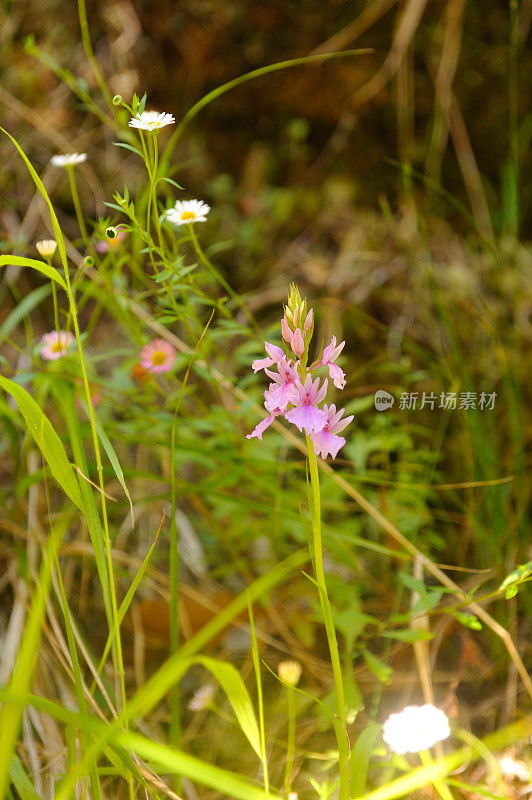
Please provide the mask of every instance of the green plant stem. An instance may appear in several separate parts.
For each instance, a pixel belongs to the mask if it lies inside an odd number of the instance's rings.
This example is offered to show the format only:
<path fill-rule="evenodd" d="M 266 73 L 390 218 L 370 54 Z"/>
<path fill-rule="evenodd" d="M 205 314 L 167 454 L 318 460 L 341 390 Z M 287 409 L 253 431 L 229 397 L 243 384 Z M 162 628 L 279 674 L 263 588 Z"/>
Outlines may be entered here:
<path fill-rule="evenodd" d="M 104 78 L 99 67 L 92 48 L 86 10 L 85 0 L 78 0 L 78 14 L 80 25 L 83 46 L 86 55 L 105 101 L 110 108 L 114 111 L 114 107 L 112 102 L 112 98 Z"/>
<path fill-rule="evenodd" d="M 59 316 L 58 311 L 57 290 L 55 285 L 55 281 L 51 281 L 53 304 L 54 316 L 54 320 L 55 330 L 59 331 Z M 52 265 L 51 262 L 52 261 L 51 257 L 47 257 L 47 261 L 50 267 Z"/>
<path fill-rule="evenodd" d="M 83 241 L 88 250 L 91 250 L 91 245 L 81 208 L 77 186 L 74 174 L 74 165 L 66 166 L 66 172 L 67 170 L 70 186 L 71 194 L 79 227 Z"/>
<path fill-rule="evenodd" d="M 350 788 L 348 759 L 349 755 L 349 743 L 347 733 L 346 706 L 342 672 L 337 640 L 331 606 L 327 590 L 323 562 L 323 556 L 321 522 L 321 498 L 317 460 L 310 437 L 306 435 L 307 452 L 311 483 L 311 491 L 312 499 L 311 514 L 313 534 L 313 559 L 315 574 L 320 596 L 320 600 L 328 642 L 335 687 L 337 714 L 333 721 L 338 746 L 340 779 L 340 800 L 348 800 Z"/>
<path fill-rule="evenodd" d="M 171 511 L 169 568 L 170 576 L 170 656 L 176 655 L 180 644 L 178 617 L 179 613 L 179 534 L 176 517 L 177 508 L 176 499 L 175 450 L 175 440 L 177 420 L 177 407 L 171 431 L 171 461 L 170 468 L 171 490 Z M 180 693 L 179 681 L 172 686 L 170 693 L 170 720 L 169 743 L 176 747 L 180 747 L 181 738 Z M 181 793 L 180 776 L 176 776 L 174 783 L 174 789 L 177 793 Z"/>
<path fill-rule="evenodd" d="M 435 777 L 432 781 L 434 788 L 443 800 L 454 800 L 454 796 L 447 785 L 445 781 Z M 434 762 L 434 761 L 429 751 L 421 751 L 419 754 L 423 766 L 431 766 Z"/>
<path fill-rule="evenodd" d="M 266 739 L 264 715 L 264 699 L 261 676 L 259 652 L 252 607 L 252 603 L 248 603 L 248 611 L 250 622 L 250 626 L 252 650 L 252 656 L 256 681 L 257 691 L 260 738 L 260 754 L 263 771 L 264 786 L 266 793 L 269 793 L 269 776 L 266 747 Z"/>
<path fill-rule="evenodd" d="M 289 794 L 291 786 L 291 776 L 293 770 L 295 747 L 296 714 L 295 693 L 292 686 L 287 685 L 286 689 L 287 693 L 288 734 L 287 741 L 286 767 L 285 770 L 285 791 L 287 798 Z"/>
<path fill-rule="evenodd" d="M 519 219 L 520 215 L 519 202 L 519 125 L 518 112 L 519 106 L 518 97 L 519 75 L 519 5 L 518 0 L 509 0 L 510 22 L 510 37 L 508 81 L 510 160 L 512 175 L 512 199 L 513 213 L 510 218 L 511 232 L 517 239 L 519 235 Z"/>
<path fill-rule="evenodd" d="M 201 262 L 208 270 L 215 279 L 235 302 L 241 309 L 252 326 L 258 331 L 260 330 L 258 324 L 249 310 L 239 295 L 232 288 L 229 284 L 208 258 L 202 249 L 200 245 L 194 230 L 193 224 L 188 224 L 187 227 L 196 253 Z"/>

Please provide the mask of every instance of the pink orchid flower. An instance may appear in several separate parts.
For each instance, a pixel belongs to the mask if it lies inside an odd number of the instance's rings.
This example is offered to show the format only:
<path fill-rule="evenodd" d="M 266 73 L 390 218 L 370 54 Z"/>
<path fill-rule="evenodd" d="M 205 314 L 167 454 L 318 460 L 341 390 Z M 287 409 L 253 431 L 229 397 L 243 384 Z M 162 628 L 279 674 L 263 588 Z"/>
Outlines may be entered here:
<path fill-rule="evenodd" d="M 337 412 L 334 403 L 329 406 L 325 403 L 323 409 L 327 415 L 327 420 L 323 428 L 319 431 L 313 431 L 310 436 L 316 455 L 320 455 L 324 460 L 329 453 L 334 460 L 340 448 L 344 446 L 346 442 L 345 438 L 338 435 L 353 419 L 353 414 L 341 420 L 346 409 L 341 409 Z"/>
<path fill-rule="evenodd" d="M 276 408 L 280 408 L 282 412 L 286 411 L 288 403 L 294 403 L 299 396 L 297 389 L 297 385 L 299 378 L 297 368 L 294 366 L 284 357 L 277 363 L 278 373 L 271 372 L 269 369 L 265 369 L 266 374 L 274 381 L 269 387 L 269 389 L 264 393 L 266 409 L 271 412 Z"/>
<path fill-rule="evenodd" d="M 279 362 L 284 356 L 283 349 L 265 341 L 265 349 L 268 354 L 267 358 L 253 360 L 252 367 L 254 374 L 263 369 L 265 369 L 279 363 Z"/>
<path fill-rule="evenodd" d="M 336 342 L 336 337 L 332 336 L 331 342 L 323 351 L 322 357 L 316 364 L 316 366 L 327 366 L 329 369 L 329 375 L 333 382 L 335 387 L 339 389 L 343 389 L 345 385 L 345 373 L 334 363 L 340 354 L 344 347 L 346 341 L 342 341 L 337 347 Z"/>
<path fill-rule="evenodd" d="M 248 439 L 255 437 L 262 441 L 262 436 L 266 429 L 271 425 L 274 420 L 278 415 L 282 414 L 282 411 L 277 407 L 268 417 L 260 422 L 254 429 L 251 434 L 247 434 L 246 437 Z"/>
<path fill-rule="evenodd" d="M 285 414 L 285 418 L 296 426 L 301 432 L 304 427 L 307 434 L 322 430 L 326 423 L 328 418 L 325 411 L 316 407 L 320 403 L 324 400 L 327 392 L 327 380 L 325 380 L 322 387 L 319 387 L 320 379 L 318 378 L 313 382 L 310 374 L 308 374 L 303 385 L 300 381 L 296 383 L 296 389 L 299 396 L 291 401 L 295 407 Z"/>

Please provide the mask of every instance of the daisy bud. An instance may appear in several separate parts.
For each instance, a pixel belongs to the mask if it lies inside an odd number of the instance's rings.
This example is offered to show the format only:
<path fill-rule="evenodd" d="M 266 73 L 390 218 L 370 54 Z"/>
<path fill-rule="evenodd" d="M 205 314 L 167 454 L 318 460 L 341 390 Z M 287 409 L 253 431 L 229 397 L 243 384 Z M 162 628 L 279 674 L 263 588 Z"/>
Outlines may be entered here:
<path fill-rule="evenodd" d="M 94 260 L 91 255 L 84 257 L 83 265 L 86 267 L 92 267 L 94 264 Z"/>
<path fill-rule="evenodd" d="M 289 327 L 284 317 L 281 322 L 282 336 L 285 341 L 290 345 L 292 341 L 292 332 Z"/>
<path fill-rule="evenodd" d="M 45 239 L 37 242 L 35 246 L 39 254 L 44 258 L 53 256 L 57 248 L 57 242 L 53 239 Z"/>
<path fill-rule="evenodd" d="M 295 687 L 299 682 L 302 672 L 301 663 L 291 660 L 280 662 L 278 666 L 278 674 L 281 681 L 291 686 Z"/>
<path fill-rule="evenodd" d="M 308 333 L 312 328 L 313 324 L 313 309 L 310 309 L 305 319 L 304 326 L 304 331 Z"/>
<path fill-rule="evenodd" d="M 296 355 L 300 356 L 305 352 L 305 347 L 303 337 L 298 327 L 292 337 L 291 347 L 293 351 Z"/>
<path fill-rule="evenodd" d="M 116 227 L 110 227 L 106 228 L 105 232 L 105 236 L 110 240 L 112 240 L 116 239 L 118 235 L 118 231 Z"/>
<path fill-rule="evenodd" d="M 121 95 L 118 94 L 113 97 L 112 102 L 114 106 L 119 106 L 122 104 L 123 100 Z"/>

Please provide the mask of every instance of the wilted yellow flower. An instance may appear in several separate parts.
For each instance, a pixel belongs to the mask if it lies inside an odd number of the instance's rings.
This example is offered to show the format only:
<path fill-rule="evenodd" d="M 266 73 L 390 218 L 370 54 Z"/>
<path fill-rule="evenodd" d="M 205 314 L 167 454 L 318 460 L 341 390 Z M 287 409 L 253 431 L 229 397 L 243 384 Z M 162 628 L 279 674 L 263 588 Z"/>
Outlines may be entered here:
<path fill-rule="evenodd" d="M 57 242 L 53 239 L 45 239 L 36 243 L 36 248 L 39 254 L 44 258 L 53 256 L 57 248 Z"/>
<path fill-rule="evenodd" d="M 279 679 L 290 686 L 296 686 L 300 679 L 302 672 L 301 663 L 291 660 L 279 662 L 278 669 Z"/>

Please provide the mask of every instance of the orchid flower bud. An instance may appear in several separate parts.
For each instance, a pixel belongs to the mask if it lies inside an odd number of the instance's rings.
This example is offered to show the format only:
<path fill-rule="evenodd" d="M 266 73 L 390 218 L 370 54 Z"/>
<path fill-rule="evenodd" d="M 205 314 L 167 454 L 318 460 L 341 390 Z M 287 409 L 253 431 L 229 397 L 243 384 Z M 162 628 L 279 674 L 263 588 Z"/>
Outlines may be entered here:
<path fill-rule="evenodd" d="M 304 326 L 303 325 L 304 329 L 305 332 L 309 332 L 312 328 L 313 324 L 313 309 L 311 308 L 307 315 L 305 319 Z"/>
<path fill-rule="evenodd" d="M 293 351 L 296 355 L 300 356 L 305 352 L 305 347 L 303 337 L 299 328 L 297 328 L 292 337 L 291 346 Z"/>
<path fill-rule="evenodd" d="M 292 338 L 292 332 L 289 327 L 284 317 L 281 321 L 281 325 L 282 335 L 283 339 L 289 344 L 291 344 Z"/>

